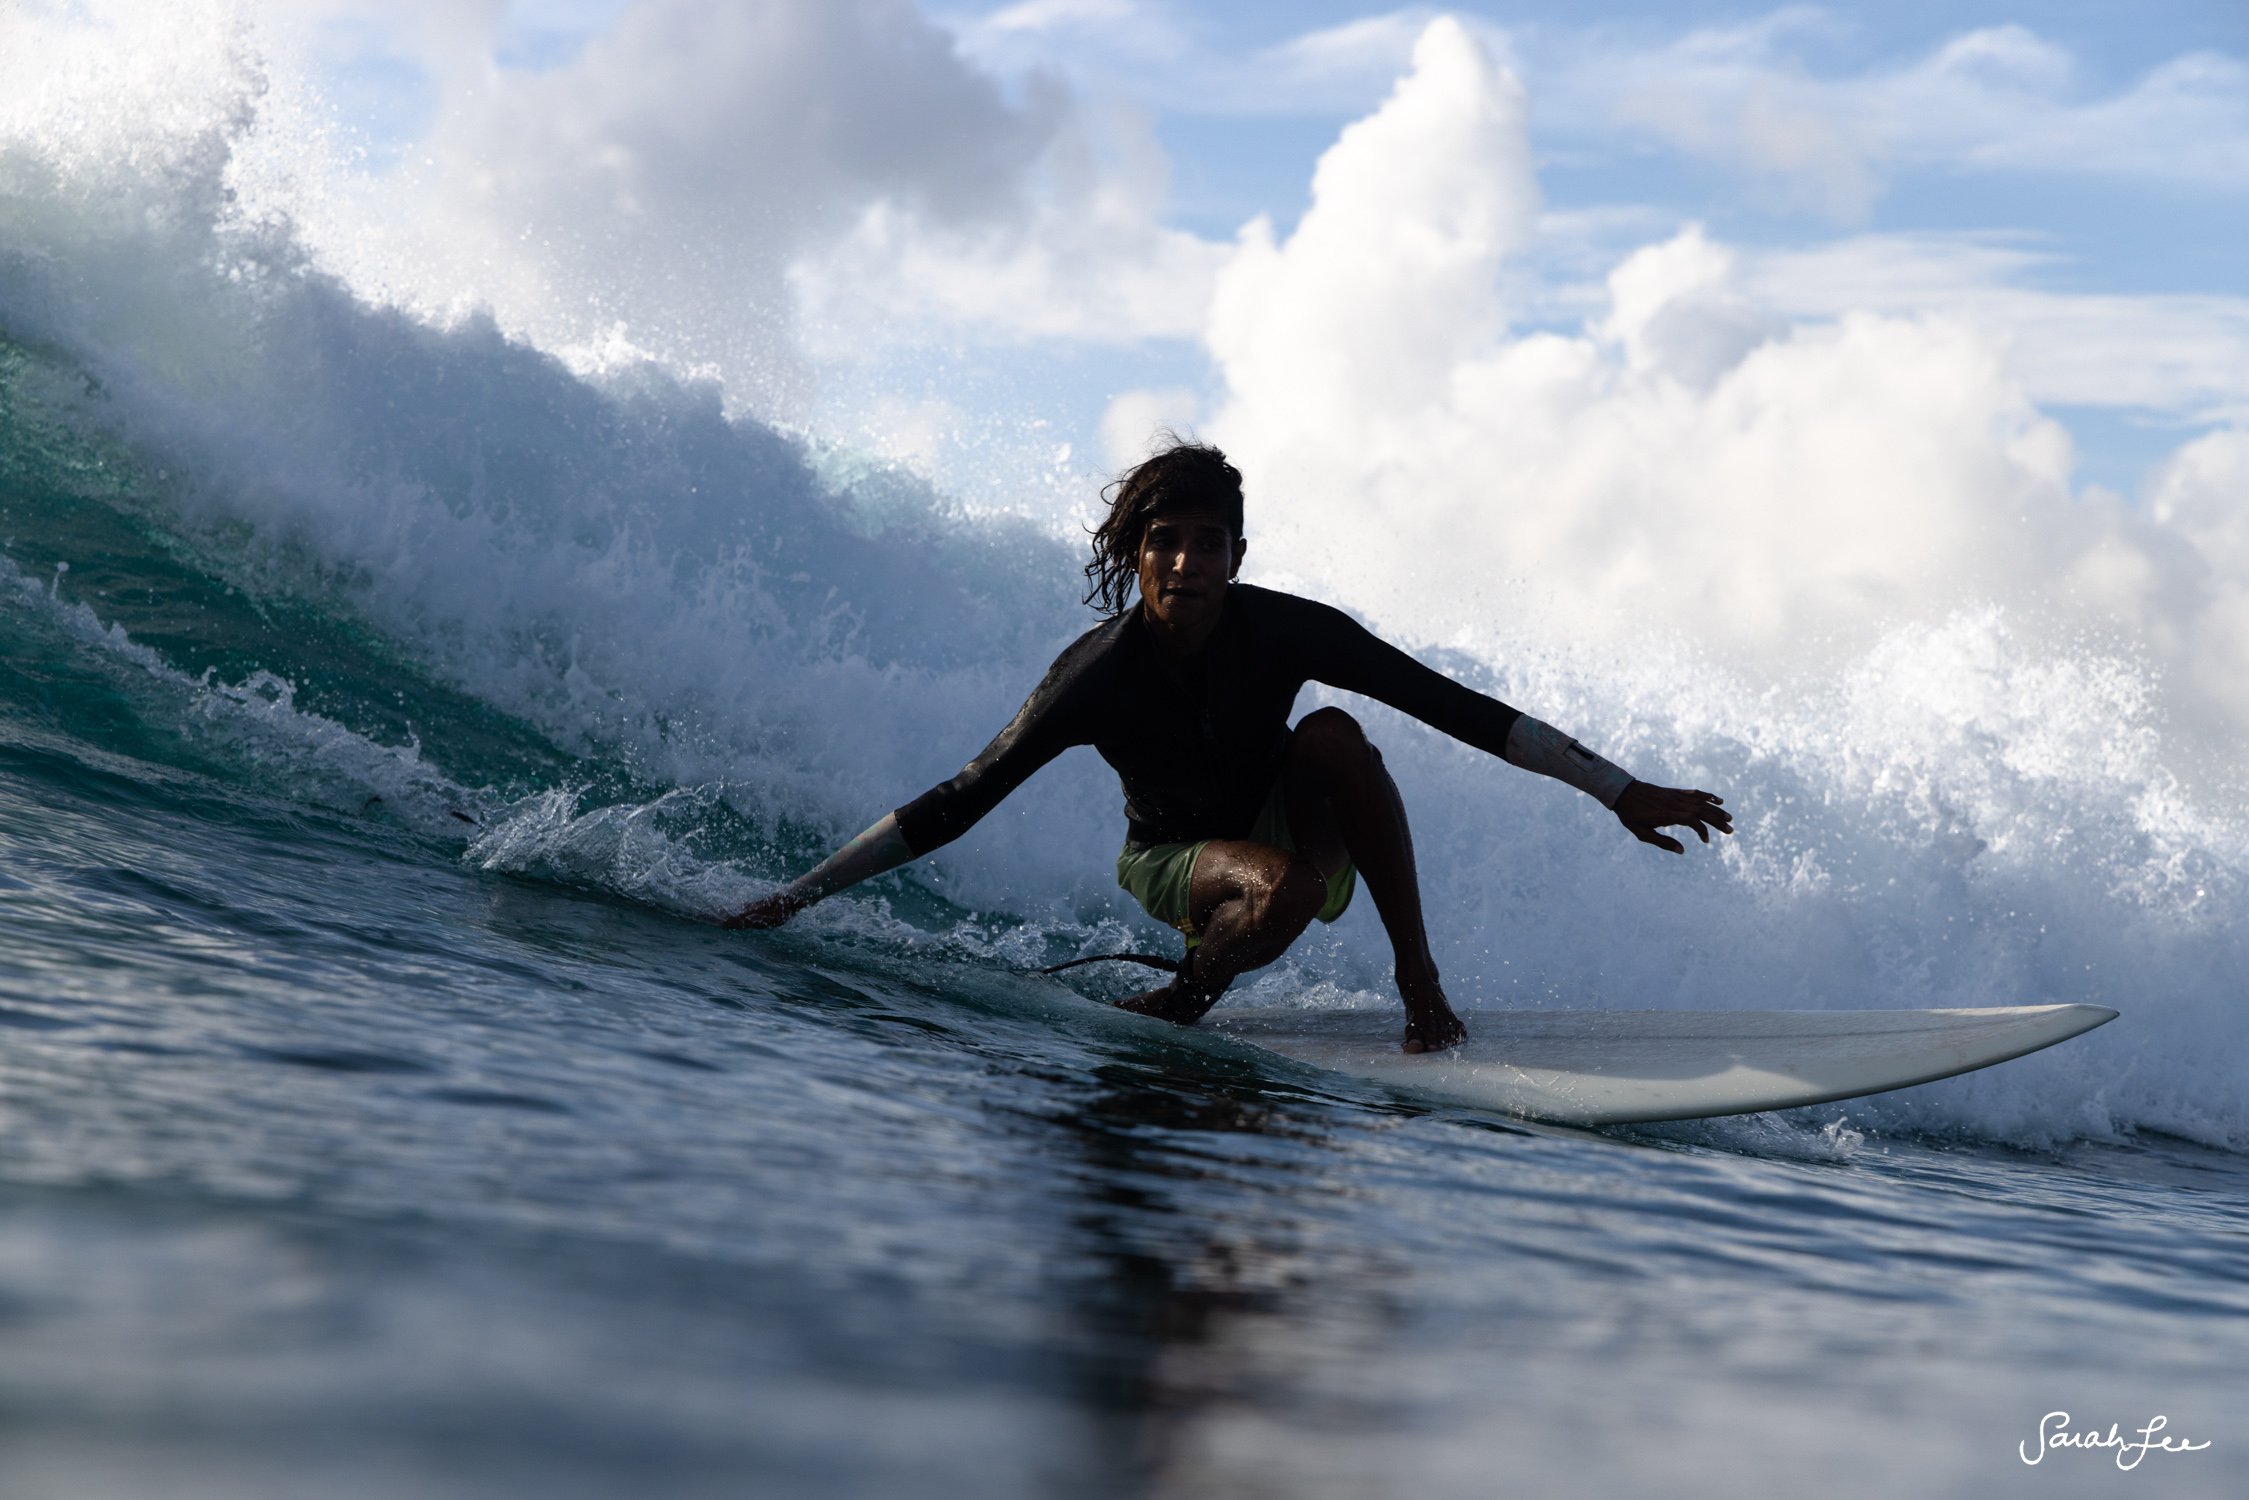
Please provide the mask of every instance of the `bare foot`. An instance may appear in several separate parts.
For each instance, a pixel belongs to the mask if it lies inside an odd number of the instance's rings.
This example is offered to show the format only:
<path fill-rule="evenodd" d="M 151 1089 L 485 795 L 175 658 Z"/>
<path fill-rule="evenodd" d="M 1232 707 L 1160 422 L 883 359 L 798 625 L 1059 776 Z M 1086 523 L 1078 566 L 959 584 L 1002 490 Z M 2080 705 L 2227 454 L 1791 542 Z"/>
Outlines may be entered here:
<path fill-rule="evenodd" d="M 1195 1025 L 1215 1003 L 1227 986 L 1223 981 L 1214 987 L 1193 979 L 1194 952 L 1190 950 L 1179 971 L 1167 985 L 1116 1002 L 1119 1009 L 1183 1025 Z"/>
<path fill-rule="evenodd" d="M 1449 1010 L 1438 1016 L 1408 1018 L 1401 1049 L 1404 1053 L 1413 1054 L 1447 1050 L 1459 1045 L 1467 1039 L 1466 1029 L 1458 1017 Z"/>
<path fill-rule="evenodd" d="M 1466 1028 L 1450 1007 L 1448 999 L 1434 979 L 1412 980 L 1402 978 L 1398 983 L 1408 1014 L 1401 1051 L 1410 1054 L 1447 1050 L 1467 1040 Z"/>
<path fill-rule="evenodd" d="M 1133 1013 L 1184 1025 L 1196 1024 L 1212 1002 L 1192 993 L 1183 993 L 1175 982 L 1115 1002 L 1117 1008 Z"/>

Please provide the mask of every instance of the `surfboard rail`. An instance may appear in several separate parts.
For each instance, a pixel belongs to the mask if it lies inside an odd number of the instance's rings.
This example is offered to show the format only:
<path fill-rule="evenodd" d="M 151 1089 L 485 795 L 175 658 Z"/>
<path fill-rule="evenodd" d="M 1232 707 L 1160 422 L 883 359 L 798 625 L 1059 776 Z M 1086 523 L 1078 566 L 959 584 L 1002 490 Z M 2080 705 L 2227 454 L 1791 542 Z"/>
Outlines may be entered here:
<path fill-rule="evenodd" d="M 1444 1053 L 1410 1055 L 1397 1051 L 1403 1022 L 1397 1010 L 1215 1010 L 1206 1022 L 1221 1033 L 1294 1059 L 1436 1100 L 1553 1122 L 1579 1125 L 1645 1123 L 1800 1107 L 1900 1089 L 1986 1067 L 2055 1045 L 2113 1020 L 2119 1012 L 2096 1004 L 2063 1004 L 1955 1009 L 1840 1011 L 1485 1011 L 1468 1013 L 1469 1041 Z"/>

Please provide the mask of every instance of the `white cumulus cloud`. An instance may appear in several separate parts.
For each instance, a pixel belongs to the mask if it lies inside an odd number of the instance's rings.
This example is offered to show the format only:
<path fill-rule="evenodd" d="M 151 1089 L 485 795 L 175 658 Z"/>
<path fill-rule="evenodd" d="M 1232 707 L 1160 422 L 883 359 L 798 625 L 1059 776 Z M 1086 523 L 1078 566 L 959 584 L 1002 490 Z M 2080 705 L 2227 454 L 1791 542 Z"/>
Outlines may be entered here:
<path fill-rule="evenodd" d="M 868 205 L 848 233 L 797 258 L 790 276 L 813 350 L 839 357 L 879 357 L 887 345 L 968 335 L 986 340 L 1063 339 L 1100 344 L 1196 336 L 1226 247 L 1164 224 L 1169 197 L 1169 162 L 1143 116 L 1122 107 L 1080 106 L 1061 124 L 1026 177 L 1016 212 L 942 223 L 885 199 Z"/>
<path fill-rule="evenodd" d="M 1691 227 L 1631 254 L 1608 277 L 1604 310 L 1576 334 L 1519 330 L 1496 292 L 1532 225 L 1537 196 L 1519 86 L 1464 29 L 1439 20 L 1422 35 L 1411 72 L 1377 113 L 1347 129 L 1319 165 L 1312 207 L 1285 241 L 1253 224 L 1221 277 L 1207 336 L 1227 389 L 1210 427 L 1252 482 L 1252 559 L 1285 575 L 1332 581 L 1379 618 L 1428 639 L 1476 641 L 1499 619 L 1529 613 L 1562 625 L 1588 647 L 1679 641 L 1764 677 L 1825 669 L 1856 658 L 1898 627 L 1997 604 L 2037 631 L 2122 630 L 2151 650 L 2217 723 L 2249 728 L 2249 667 L 2240 644 L 2249 577 L 2240 501 L 2249 437 L 2226 429 L 2182 450 L 2141 510 L 2073 484 L 2070 435 L 2037 405 L 2006 336 L 1953 308 L 1829 309 L 1815 318 L 1775 303 L 1738 254 Z"/>
<path fill-rule="evenodd" d="M 307 227 L 324 255 L 361 283 L 423 307 L 491 306 L 503 324 L 551 347 L 617 343 L 726 376 L 735 392 L 785 406 L 797 355 L 789 268 L 876 212 L 942 232 L 1010 224 L 1026 213 L 1026 180 L 1063 125 L 1068 100 L 1035 78 L 1013 93 L 958 53 L 953 37 L 903 0 L 637 0 L 559 67 L 505 68 L 495 60 L 497 9 L 399 19 L 389 41 L 410 49 L 442 84 L 436 117 L 392 170 L 375 175 Z"/>

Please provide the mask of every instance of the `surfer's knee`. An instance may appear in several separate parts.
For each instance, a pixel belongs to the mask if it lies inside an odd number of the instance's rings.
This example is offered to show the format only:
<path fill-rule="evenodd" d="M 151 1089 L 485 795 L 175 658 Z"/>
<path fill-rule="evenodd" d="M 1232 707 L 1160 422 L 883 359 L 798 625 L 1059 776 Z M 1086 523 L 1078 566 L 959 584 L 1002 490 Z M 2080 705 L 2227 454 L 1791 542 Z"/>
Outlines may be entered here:
<path fill-rule="evenodd" d="M 1320 750 L 1350 750 L 1364 748 L 1367 743 L 1363 729 L 1353 715 L 1338 707 L 1330 706 L 1314 710 L 1303 717 L 1296 727 L 1296 734 L 1314 748 Z"/>
<path fill-rule="evenodd" d="M 1300 766 L 1328 791 L 1355 795 L 1376 784 L 1386 774 L 1382 757 L 1357 720 L 1343 709 L 1328 707 L 1311 712 L 1297 725 L 1292 751 Z"/>
<path fill-rule="evenodd" d="M 1333 769 L 1354 769 L 1365 764 L 1375 752 L 1362 727 L 1351 714 L 1340 708 L 1325 707 L 1308 714 L 1296 725 L 1294 748 L 1300 754 Z"/>

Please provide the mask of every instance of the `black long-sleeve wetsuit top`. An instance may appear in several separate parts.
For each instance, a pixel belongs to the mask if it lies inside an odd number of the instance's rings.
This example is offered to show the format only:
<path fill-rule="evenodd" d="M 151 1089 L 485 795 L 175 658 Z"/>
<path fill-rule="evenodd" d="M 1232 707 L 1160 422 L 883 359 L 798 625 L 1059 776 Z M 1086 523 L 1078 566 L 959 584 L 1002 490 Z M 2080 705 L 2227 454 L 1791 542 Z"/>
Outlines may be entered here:
<path fill-rule="evenodd" d="M 1501 756 L 1520 711 L 1453 681 L 1386 643 L 1335 608 L 1281 592 L 1237 583 L 1228 586 L 1221 621 L 1200 650 L 1185 658 L 1165 654 L 1134 609 L 1089 631 L 1061 653 L 1015 717 L 961 772 L 895 811 L 899 830 L 917 857 L 959 837 L 1043 765 L 1070 746 L 1092 744 L 1123 780 L 1130 840 L 1135 846 L 1246 836 L 1281 770 L 1290 735 L 1288 715 L 1303 683 L 1316 681 L 1375 698 L 1493 756 Z"/>

